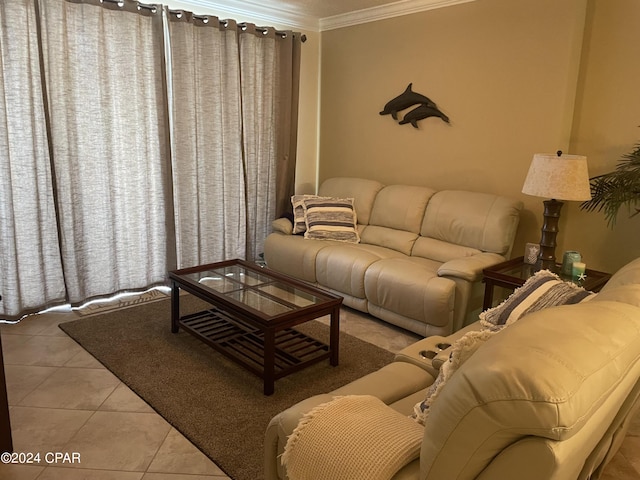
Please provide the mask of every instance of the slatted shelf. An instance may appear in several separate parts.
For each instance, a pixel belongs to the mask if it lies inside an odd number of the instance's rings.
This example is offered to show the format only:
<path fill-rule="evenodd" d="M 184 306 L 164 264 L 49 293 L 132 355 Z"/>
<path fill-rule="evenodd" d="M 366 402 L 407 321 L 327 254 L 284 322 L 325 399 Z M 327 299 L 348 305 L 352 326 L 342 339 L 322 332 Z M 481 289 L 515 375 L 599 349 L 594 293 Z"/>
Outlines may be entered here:
<path fill-rule="evenodd" d="M 264 333 L 251 325 L 214 307 L 208 310 L 181 317 L 179 323 L 187 331 L 222 353 L 232 358 L 253 373 L 261 377 L 264 375 Z M 275 342 L 274 373 L 277 379 L 311 364 L 329 358 L 330 350 L 327 345 L 292 328 L 287 328 L 276 333 Z"/>

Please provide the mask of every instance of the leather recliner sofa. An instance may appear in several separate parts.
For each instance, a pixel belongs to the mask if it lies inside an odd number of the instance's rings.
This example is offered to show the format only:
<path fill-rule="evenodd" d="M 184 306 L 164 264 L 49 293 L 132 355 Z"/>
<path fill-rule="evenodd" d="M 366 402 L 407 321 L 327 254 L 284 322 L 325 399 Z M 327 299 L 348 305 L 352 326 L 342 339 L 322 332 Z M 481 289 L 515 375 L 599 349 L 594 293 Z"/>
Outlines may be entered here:
<path fill-rule="evenodd" d="M 454 190 L 436 191 L 428 187 L 401 185 L 384 185 L 376 181 L 356 178 L 338 177 L 325 180 L 319 188 L 318 196 L 354 199 L 360 243 L 346 243 L 329 240 L 315 240 L 292 234 L 292 222 L 284 217 L 273 222 L 273 233 L 267 237 L 264 247 L 265 260 L 269 268 L 309 282 L 341 295 L 345 305 L 421 335 L 447 335 L 461 328 L 478 313 L 482 303 L 482 269 L 509 259 L 523 203 L 493 194 Z"/>
<path fill-rule="evenodd" d="M 597 479 L 622 442 L 640 405 L 640 258 L 620 269 L 599 292 L 581 303 L 551 307 L 528 314 L 488 339 L 450 377 L 431 406 L 418 442 L 416 458 L 405 464 L 392 476 L 392 480 L 495 479 L 548 480 Z M 265 440 L 265 479 L 272 480 L 289 478 L 280 461 L 285 445 L 301 418 L 315 407 L 343 396 L 373 396 L 384 403 L 381 409 L 401 413 L 404 420 L 414 411 L 414 405 L 424 399 L 443 361 L 447 361 L 452 344 L 464 334 L 479 327 L 473 324 L 450 336 L 426 338 L 400 352 L 392 363 L 332 392 L 306 399 L 274 417 L 267 428 Z M 357 461 L 365 451 L 370 458 L 384 458 L 393 446 L 385 442 L 386 434 L 370 435 L 378 429 L 390 428 L 372 416 L 369 433 L 363 437 L 360 428 L 332 428 L 317 442 L 331 445 L 334 440 L 348 446 L 321 458 L 321 447 L 311 449 L 313 460 L 346 465 Z M 425 358 L 424 352 L 438 352 L 433 361 Z M 348 425 L 347 418 L 336 415 L 334 421 Z M 367 424 L 366 411 L 358 423 Z M 335 480 L 325 474 L 322 480 Z M 319 480 L 311 475 L 304 480 Z M 374 436 L 382 441 L 369 441 Z"/>

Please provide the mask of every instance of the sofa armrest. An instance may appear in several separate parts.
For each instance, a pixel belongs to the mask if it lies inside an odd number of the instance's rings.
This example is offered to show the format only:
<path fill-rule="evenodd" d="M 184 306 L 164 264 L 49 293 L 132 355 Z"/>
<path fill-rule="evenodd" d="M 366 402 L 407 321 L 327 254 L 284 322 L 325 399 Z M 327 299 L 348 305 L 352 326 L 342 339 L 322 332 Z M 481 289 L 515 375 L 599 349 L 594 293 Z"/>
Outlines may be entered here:
<path fill-rule="evenodd" d="M 463 279 L 472 282 L 479 280 L 482 276 L 483 269 L 506 260 L 502 255 L 492 253 L 484 252 L 470 256 L 454 259 L 446 262 L 439 267 L 438 271 L 438 275 L 442 277 L 454 277 Z"/>
<path fill-rule="evenodd" d="M 336 396 L 359 395 L 371 395 L 375 396 L 387 404 L 391 404 L 425 389 L 433 383 L 434 377 L 425 370 L 405 362 L 392 362 L 378 370 L 357 379 L 327 394 L 321 394 L 306 399 L 290 407 L 272 418 L 266 430 L 264 447 L 265 455 L 265 480 L 282 480 L 286 478 L 280 460 L 287 440 L 304 414 L 311 410 L 318 405 L 333 400 Z M 414 479 L 416 470 L 415 466 L 409 469 Z M 398 480 L 406 477 L 398 476 Z"/>
<path fill-rule="evenodd" d="M 272 227 L 273 231 L 287 235 L 292 235 L 293 231 L 293 226 L 292 222 L 288 219 L 283 217 L 277 219 L 272 222 Z"/>

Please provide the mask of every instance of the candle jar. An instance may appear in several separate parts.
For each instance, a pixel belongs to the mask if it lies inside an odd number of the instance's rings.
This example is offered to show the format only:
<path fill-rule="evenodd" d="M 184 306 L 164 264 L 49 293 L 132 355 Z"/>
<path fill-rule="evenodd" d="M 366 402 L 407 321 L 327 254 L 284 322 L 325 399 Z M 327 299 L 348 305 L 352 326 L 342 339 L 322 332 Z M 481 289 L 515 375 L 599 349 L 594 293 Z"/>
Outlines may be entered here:
<path fill-rule="evenodd" d="M 573 271 L 572 267 L 575 262 L 581 262 L 581 254 L 576 251 L 566 251 L 563 256 L 563 261 L 562 265 L 561 270 L 562 275 L 569 276 L 573 276 Z"/>
<path fill-rule="evenodd" d="M 582 262 L 574 262 L 572 268 L 572 276 L 574 280 L 585 274 L 586 268 L 586 264 Z"/>

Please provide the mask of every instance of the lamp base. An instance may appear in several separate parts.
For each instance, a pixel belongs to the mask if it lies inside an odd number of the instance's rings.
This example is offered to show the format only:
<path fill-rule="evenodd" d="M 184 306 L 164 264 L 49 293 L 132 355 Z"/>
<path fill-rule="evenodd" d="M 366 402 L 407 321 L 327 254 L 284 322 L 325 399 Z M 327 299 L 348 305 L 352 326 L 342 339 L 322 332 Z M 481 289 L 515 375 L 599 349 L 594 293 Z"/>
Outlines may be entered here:
<path fill-rule="evenodd" d="M 556 262 L 555 249 L 557 244 L 556 239 L 558 232 L 558 226 L 560 214 L 563 202 L 552 199 L 543 202 L 544 206 L 544 210 L 543 214 L 544 222 L 541 230 L 542 234 L 540 242 L 540 250 L 536 267 L 540 270 L 546 269 L 555 270 L 556 266 Z"/>

